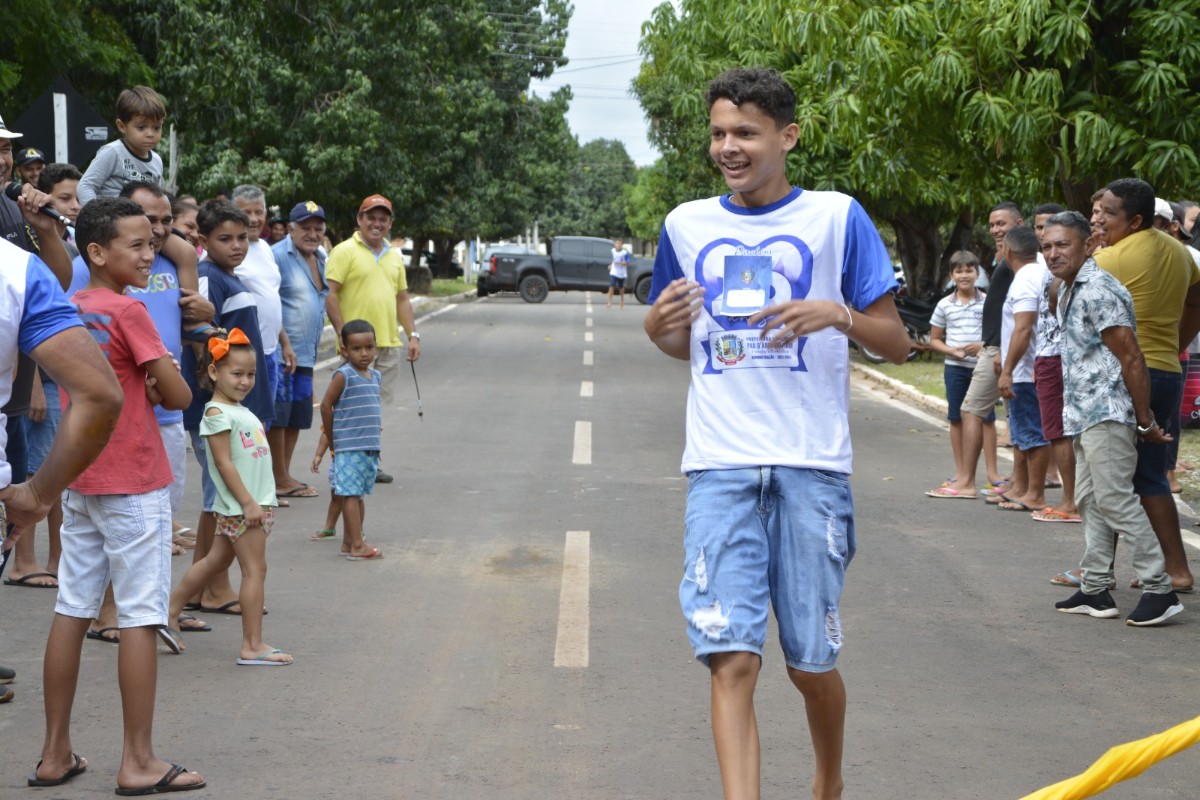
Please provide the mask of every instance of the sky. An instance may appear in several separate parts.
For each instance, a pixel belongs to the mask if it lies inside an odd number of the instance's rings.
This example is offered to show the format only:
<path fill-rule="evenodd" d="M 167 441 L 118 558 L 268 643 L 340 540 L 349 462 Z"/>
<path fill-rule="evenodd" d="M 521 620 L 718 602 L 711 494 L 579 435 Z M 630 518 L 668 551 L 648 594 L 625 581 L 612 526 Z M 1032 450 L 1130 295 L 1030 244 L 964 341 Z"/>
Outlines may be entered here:
<path fill-rule="evenodd" d="M 630 83 L 639 71 L 641 58 L 638 49 L 642 23 L 649 19 L 652 10 L 665 0 L 574 0 L 574 11 L 569 24 L 565 55 L 571 60 L 567 66 L 556 70 L 549 80 L 533 82 L 533 91 L 542 96 L 569 83 L 574 95 L 568 114 L 568 123 L 581 144 L 600 138 L 617 139 L 623 142 L 630 157 L 639 167 L 653 163 L 659 155 L 646 139 L 647 123 L 640 106 L 629 91 Z"/>

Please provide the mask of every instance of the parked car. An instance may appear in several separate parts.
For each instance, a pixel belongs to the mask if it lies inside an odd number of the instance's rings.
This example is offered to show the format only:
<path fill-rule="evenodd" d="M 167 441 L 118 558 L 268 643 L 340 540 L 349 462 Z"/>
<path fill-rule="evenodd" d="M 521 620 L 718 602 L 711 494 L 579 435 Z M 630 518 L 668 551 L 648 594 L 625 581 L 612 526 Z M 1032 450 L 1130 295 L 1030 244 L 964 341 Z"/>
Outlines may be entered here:
<path fill-rule="evenodd" d="M 482 297 L 495 292 L 517 291 L 527 303 L 541 303 L 551 291 L 589 290 L 606 292 L 610 280 L 608 270 L 612 260 L 613 240 L 592 237 L 561 236 L 551 240 L 549 256 L 527 253 L 493 252 L 477 279 L 477 294 Z M 641 257 L 633 257 L 629 269 L 625 287 L 642 303 L 648 303 L 654 261 Z"/>
<path fill-rule="evenodd" d="M 424 250 L 419 253 L 425 265 L 429 267 L 433 278 L 451 278 L 463 276 L 462 264 L 452 260 L 447 268 L 441 268 L 435 251 Z M 402 248 L 402 256 L 406 267 L 411 266 L 412 248 Z"/>

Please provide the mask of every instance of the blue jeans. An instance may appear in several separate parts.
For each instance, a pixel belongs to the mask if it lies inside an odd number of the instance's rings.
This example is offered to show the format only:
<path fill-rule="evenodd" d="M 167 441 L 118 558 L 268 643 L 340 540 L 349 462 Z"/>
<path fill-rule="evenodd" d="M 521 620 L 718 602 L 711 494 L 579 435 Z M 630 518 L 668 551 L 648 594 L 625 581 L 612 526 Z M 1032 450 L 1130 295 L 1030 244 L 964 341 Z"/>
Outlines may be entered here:
<path fill-rule="evenodd" d="M 1041 412 L 1035 386 L 1033 382 L 1013 382 L 1012 387 L 1014 397 L 1006 403 L 1009 414 L 1008 421 L 1011 440 L 1016 448 L 1023 452 L 1048 445 L 1042 430 Z"/>
<path fill-rule="evenodd" d="M 34 422 L 27 415 L 21 418 L 24 427 L 28 456 L 27 470 L 30 475 L 36 473 L 43 463 L 51 448 L 62 413 L 58 386 L 49 380 L 43 380 L 42 384 L 45 395 L 46 407 L 45 419 L 40 422 Z M 18 480 L 25 480 L 24 475 Z"/>
<path fill-rule="evenodd" d="M 827 672 L 835 667 L 842 640 L 839 606 L 845 571 L 856 550 L 852 501 L 848 474 L 781 466 L 690 472 L 685 525 L 685 567 L 678 594 L 697 659 L 707 665 L 712 653 L 751 652 L 761 655 L 766 636 L 768 608 L 774 609 L 787 666 L 809 672 Z"/>
<path fill-rule="evenodd" d="M 1166 444 L 1155 444 L 1139 441 L 1137 445 L 1137 465 L 1133 477 L 1134 491 L 1140 496 L 1166 496 L 1171 494 L 1169 482 L 1165 473 L 1169 466 L 1170 447 Z M 1148 370 L 1150 381 L 1150 409 L 1156 421 L 1165 431 L 1178 430 L 1178 415 L 1182 403 L 1183 385 L 1183 375 L 1151 368 Z M 1172 416 L 1177 420 L 1172 423 Z"/>
<path fill-rule="evenodd" d="M 216 486 L 208 471 L 208 464 L 204 439 L 197 430 L 189 430 L 188 433 L 192 444 L 193 452 L 200 469 L 202 485 L 203 511 L 208 512 L 213 512 L 216 498 Z"/>

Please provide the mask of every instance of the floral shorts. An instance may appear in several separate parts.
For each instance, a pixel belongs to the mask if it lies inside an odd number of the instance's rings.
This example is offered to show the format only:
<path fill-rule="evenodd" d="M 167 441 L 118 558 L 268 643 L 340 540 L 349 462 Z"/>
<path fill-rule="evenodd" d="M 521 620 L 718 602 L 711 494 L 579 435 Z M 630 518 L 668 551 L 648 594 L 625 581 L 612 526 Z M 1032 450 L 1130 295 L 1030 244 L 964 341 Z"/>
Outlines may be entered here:
<path fill-rule="evenodd" d="M 379 451 L 346 451 L 334 453 L 330 469 L 330 483 L 334 494 L 347 497 L 371 495 L 379 465 Z"/>
<path fill-rule="evenodd" d="M 234 544 L 247 530 L 246 521 L 244 515 L 226 516 L 215 513 L 216 523 L 215 535 L 227 537 Z M 263 506 L 264 518 L 262 525 L 265 534 L 269 535 L 272 529 L 275 516 L 273 507 Z"/>

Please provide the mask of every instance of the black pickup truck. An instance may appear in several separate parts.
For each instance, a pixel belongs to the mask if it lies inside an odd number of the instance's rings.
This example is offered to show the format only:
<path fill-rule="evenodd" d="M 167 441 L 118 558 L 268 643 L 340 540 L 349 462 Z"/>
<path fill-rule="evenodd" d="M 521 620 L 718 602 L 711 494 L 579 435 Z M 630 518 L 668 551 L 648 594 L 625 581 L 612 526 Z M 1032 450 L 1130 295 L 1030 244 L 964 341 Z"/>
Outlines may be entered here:
<path fill-rule="evenodd" d="M 551 240 L 549 256 L 529 254 L 494 252 L 477 277 L 477 291 L 480 298 L 496 292 L 517 291 L 527 303 L 541 303 L 551 291 L 588 290 L 606 292 L 610 281 L 609 268 L 612 258 L 613 240 L 591 237 L 560 236 Z M 625 286 L 641 303 L 648 303 L 653 267 L 652 259 L 634 256 L 631 261 Z"/>

